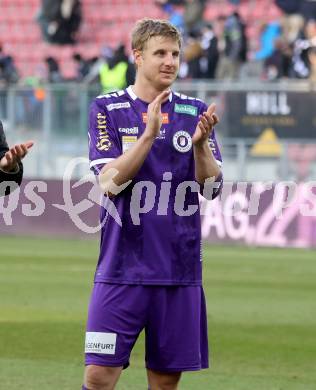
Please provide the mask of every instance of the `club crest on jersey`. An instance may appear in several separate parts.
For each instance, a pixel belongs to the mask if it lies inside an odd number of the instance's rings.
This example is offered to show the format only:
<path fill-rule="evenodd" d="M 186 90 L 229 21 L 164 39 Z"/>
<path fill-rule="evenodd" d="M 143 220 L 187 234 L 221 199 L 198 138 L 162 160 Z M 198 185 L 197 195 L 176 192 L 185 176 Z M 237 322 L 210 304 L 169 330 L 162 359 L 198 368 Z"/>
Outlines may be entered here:
<path fill-rule="evenodd" d="M 185 131 L 179 131 L 175 133 L 173 137 L 173 145 L 177 151 L 184 153 L 189 151 L 192 147 L 192 141 L 191 137 L 189 133 Z"/>

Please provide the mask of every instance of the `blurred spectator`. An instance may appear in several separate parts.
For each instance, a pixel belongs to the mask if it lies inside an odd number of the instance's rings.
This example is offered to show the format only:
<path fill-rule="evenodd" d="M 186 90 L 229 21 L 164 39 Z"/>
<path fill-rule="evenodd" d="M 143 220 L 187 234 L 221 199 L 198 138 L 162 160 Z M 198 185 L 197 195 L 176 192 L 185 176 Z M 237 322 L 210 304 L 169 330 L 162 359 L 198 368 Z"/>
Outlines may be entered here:
<path fill-rule="evenodd" d="M 9 84 L 18 82 L 19 78 L 18 72 L 16 68 L 12 57 L 4 53 L 3 50 L 1 43 L 0 44 L 0 85 L 4 85 L 5 86 Z"/>
<path fill-rule="evenodd" d="M 202 29 L 201 45 L 203 52 L 202 57 L 200 61 L 201 71 L 201 77 L 207 79 L 214 79 L 219 57 L 218 44 L 218 40 L 215 34 L 213 27 L 210 23 L 207 23 Z"/>
<path fill-rule="evenodd" d="M 15 116 L 16 114 L 15 124 L 22 126 L 30 126 L 33 128 L 41 128 L 40 120 L 44 102 L 46 96 L 45 93 L 46 92 L 43 83 L 45 80 L 45 75 L 41 66 L 37 66 L 34 76 L 27 76 L 21 80 L 21 85 L 28 87 L 23 89 L 17 94 L 16 99 L 17 104 L 16 105 Z"/>
<path fill-rule="evenodd" d="M 101 54 L 100 57 L 95 57 L 91 58 L 90 63 L 89 73 L 84 77 L 83 82 L 89 84 L 100 84 L 100 70 L 104 63 L 106 63 L 112 58 L 114 54 L 113 49 L 107 46 L 103 46 L 101 50 Z"/>
<path fill-rule="evenodd" d="M 167 6 L 174 5 L 180 5 L 184 6 L 183 18 L 186 31 L 192 31 L 203 19 L 203 15 L 206 5 L 206 0 L 156 0 L 156 4 L 160 5 L 165 11 L 169 13 Z"/>
<path fill-rule="evenodd" d="M 79 53 L 74 53 L 72 59 L 76 62 L 77 66 L 77 73 L 76 78 L 75 76 L 76 81 L 82 81 L 89 73 L 91 65 L 91 60 L 84 59 Z"/>
<path fill-rule="evenodd" d="M 9 84 L 17 83 L 19 79 L 19 76 L 12 57 L 5 54 L 2 47 L 1 42 L 0 45 L 0 101 L 0 118 L 7 118 L 7 98 L 8 92 L 7 88 Z"/>
<path fill-rule="evenodd" d="M 267 80 L 272 81 L 285 77 L 289 77 L 290 73 L 292 55 L 292 51 L 287 41 L 283 38 L 276 38 L 274 41 L 274 46 L 273 53 L 268 57 L 266 59 L 264 63 L 264 75 Z"/>
<path fill-rule="evenodd" d="M 222 43 L 222 50 L 219 61 L 218 67 L 217 78 L 222 79 L 238 79 L 241 65 L 247 60 L 247 40 L 245 32 L 245 27 L 237 11 L 232 14 L 226 18 L 222 16 L 219 17 L 219 22 L 224 22 L 224 27 Z"/>
<path fill-rule="evenodd" d="M 300 33 L 293 46 L 292 69 L 292 77 L 301 78 L 307 78 L 310 76 L 311 68 L 310 58 L 309 54 L 309 50 L 316 46 L 316 20 L 308 20 L 305 24 L 304 29 Z"/>
<path fill-rule="evenodd" d="M 316 18 L 314 19 L 308 19 L 304 27 L 304 33 L 307 40 L 312 44 L 316 38 Z"/>
<path fill-rule="evenodd" d="M 281 19 L 281 24 L 283 35 L 286 41 L 290 43 L 293 43 L 297 37 L 300 30 L 303 26 L 304 20 L 303 16 L 300 13 L 302 0 L 276 0 L 275 2 L 278 7 L 284 12 L 284 14 Z"/>
<path fill-rule="evenodd" d="M 310 74 L 309 79 L 314 83 L 316 83 L 316 46 L 312 46 L 308 51 L 308 58 L 310 65 Z"/>
<path fill-rule="evenodd" d="M 168 19 L 175 27 L 181 31 L 184 31 L 184 19 L 182 13 L 177 10 L 171 2 L 165 1 L 156 1 L 156 4 L 161 6 L 164 12 L 168 14 Z M 181 5 L 185 4 L 183 3 L 185 2 L 181 1 Z"/>
<path fill-rule="evenodd" d="M 99 70 L 103 62 L 99 57 L 95 56 L 96 57 L 92 57 L 89 61 L 89 71 L 87 75 L 82 79 L 82 82 L 90 84 L 93 83 L 98 84 L 99 82 Z"/>
<path fill-rule="evenodd" d="M 218 41 L 217 43 L 219 54 L 220 57 L 224 56 L 226 42 L 225 44 L 225 36 L 224 32 L 225 28 L 226 16 L 222 15 L 220 15 L 214 22 L 214 31 Z"/>
<path fill-rule="evenodd" d="M 316 1 L 314 0 L 301 0 L 300 3 L 300 11 L 302 15 L 307 21 L 310 19 L 316 19 Z"/>
<path fill-rule="evenodd" d="M 64 80 L 63 79 L 60 72 L 59 65 L 55 58 L 50 56 L 51 57 L 46 57 L 45 61 L 47 66 L 47 79 L 49 83 L 56 83 L 61 82 Z"/>
<path fill-rule="evenodd" d="M 135 69 L 133 64 L 129 60 L 129 59 L 125 53 L 125 45 L 120 45 L 115 51 L 113 57 L 106 62 L 102 64 L 99 70 L 100 81 L 103 92 L 104 93 L 111 91 L 122 89 L 129 85 L 134 83 L 135 75 Z"/>
<path fill-rule="evenodd" d="M 309 75 L 309 70 L 308 57 L 307 53 L 309 48 L 309 44 L 307 40 L 303 37 L 297 39 L 294 44 L 292 60 L 292 64 L 291 75 L 294 78 L 307 78 Z"/>
<path fill-rule="evenodd" d="M 190 32 L 186 41 L 186 45 L 185 45 L 183 53 L 184 59 L 187 65 L 186 73 L 183 76 L 196 79 L 201 77 L 200 62 L 203 52 L 201 44 L 201 32 L 197 29 Z"/>
<path fill-rule="evenodd" d="M 81 18 L 81 4 L 80 0 L 42 0 L 42 6 L 38 17 L 38 21 L 40 25 L 44 39 L 51 43 L 64 44 L 71 44 L 75 42 L 75 34 L 80 26 Z"/>
<path fill-rule="evenodd" d="M 257 60 L 265 60 L 272 55 L 275 49 L 275 44 L 274 44 L 276 39 L 281 36 L 281 30 L 280 26 L 278 22 L 273 22 L 269 23 L 263 23 L 261 27 L 260 40 L 260 48 L 254 55 L 254 59 Z"/>
<path fill-rule="evenodd" d="M 185 25 L 187 30 L 192 30 L 198 24 L 203 20 L 203 15 L 206 5 L 206 0 L 186 0 L 185 5 L 184 16 L 183 14 Z"/>
<path fill-rule="evenodd" d="M 205 23 L 199 28 L 195 27 L 188 35 L 185 44 L 183 52 L 183 61 L 181 65 L 179 75 L 180 78 L 207 79 L 215 79 L 215 72 L 219 55 L 218 56 L 217 38 L 215 35 L 212 25 L 209 23 Z"/>
<path fill-rule="evenodd" d="M 253 73 L 255 70 L 256 77 L 261 77 L 266 78 L 270 80 L 277 78 L 279 74 L 279 68 L 281 61 L 280 52 L 275 53 L 276 49 L 275 41 L 281 36 L 281 29 L 279 23 L 275 22 L 270 23 L 262 23 L 260 29 L 260 34 L 259 41 L 260 43 L 259 50 L 249 56 L 254 62 L 251 63 Z"/>
<path fill-rule="evenodd" d="M 7 56 L 1 60 L 0 61 L 0 85 L 6 85 L 18 82 L 19 78 L 17 70 L 14 64 L 13 59 L 11 56 Z"/>
<path fill-rule="evenodd" d="M 289 15 L 292 14 L 298 14 L 300 10 L 300 2 L 301 4 L 302 0 L 275 0 L 276 5 L 285 13 Z"/>

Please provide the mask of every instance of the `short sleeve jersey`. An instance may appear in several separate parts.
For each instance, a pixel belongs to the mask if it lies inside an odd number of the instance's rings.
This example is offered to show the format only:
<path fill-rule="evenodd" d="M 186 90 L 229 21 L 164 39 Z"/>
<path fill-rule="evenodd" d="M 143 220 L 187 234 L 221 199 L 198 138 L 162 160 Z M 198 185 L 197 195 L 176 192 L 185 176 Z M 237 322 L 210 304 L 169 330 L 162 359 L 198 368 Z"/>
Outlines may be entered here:
<path fill-rule="evenodd" d="M 199 205 L 199 187 L 195 181 L 195 169 L 192 142 L 192 138 L 201 113 L 207 110 L 207 106 L 200 100 L 177 93 L 171 92 L 167 101 L 162 104 L 162 126 L 142 166 L 130 185 L 111 200 L 114 204 L 121 220 L 121 225 L 102 206 L 100 218 L 103 223 L 99 258 L 94 281 L 123 284 L 178 285 L 200 285 L 202 277 L 201 235 Z M 130 86 L 125 90 L 98 97 L 92 102 L 89 117 L 89 155 L 91 168 L 97 175 L 104 165 L 121 155 L 131 148 L 144 131 L 146 125 L 148 104 L 137 97 Z M 222 160 L 213 130 L 209 140 L 210 147 L 219 166 Z"/>

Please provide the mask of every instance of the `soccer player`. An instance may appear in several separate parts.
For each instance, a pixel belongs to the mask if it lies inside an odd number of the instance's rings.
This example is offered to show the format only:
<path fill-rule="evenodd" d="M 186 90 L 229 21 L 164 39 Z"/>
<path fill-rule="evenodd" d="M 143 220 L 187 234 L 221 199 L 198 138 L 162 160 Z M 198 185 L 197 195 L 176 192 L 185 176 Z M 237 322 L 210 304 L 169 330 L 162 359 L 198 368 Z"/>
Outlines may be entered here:
<path fill-rule="evenodd" d="M 212 197 L 218 196 L 222 181 L 220 153 L 216 141 L 213 127 L 218 121 L 214 103 L 208 107 L 200 100 L 171 91 L 170 87 L 177 77 L 181 44 L 181 38 L 176 28 L 166 21 L 143 19 L 136 24 L 132 34 L 132 47 L 137 71 L 135 83 L 124 90 L 97 97 L 90 106 L 89 125 L 90 166 L 98 176 L 101 186 L 107 195 L 103 200 L 112 202 L 120 216 L 121 224 L 106 212 L 106 208 L 101 208 L 101 219 L 104 223 L 101 234 L 101 248 L 89 307 L 85 345 L 85 374 L 83 390 L 106 390 L 114 388 L 123 369 L 128 366 L 131 351 L 140 332 L 144 329 L 146 340 L 146 367 L 150 390 L 176 389 L 183 371 L 198 370 L 208 367 L 208 348 L 206 307 L 202 284 L 201 239 L 199 205 L 199 191 L 203 192 L 205 181 L 209 179 L 217 181 Z"/>
<path fill-rule="evenodd" d="M 20 185 L 22 180 L 23 172 L 23 166 L 21 161 L 26 155 L 29 149 L 33 146 L 33 142 L 31 141 L 16 145 L 10 148 L 8 146 L 5 136 L 2 123 L 0 120 L 0 196 L 8 195 L 12 186 L 4 186 L 7 188 L 2 188 L 1 183 L 6 182 L 14 182 Z"/>

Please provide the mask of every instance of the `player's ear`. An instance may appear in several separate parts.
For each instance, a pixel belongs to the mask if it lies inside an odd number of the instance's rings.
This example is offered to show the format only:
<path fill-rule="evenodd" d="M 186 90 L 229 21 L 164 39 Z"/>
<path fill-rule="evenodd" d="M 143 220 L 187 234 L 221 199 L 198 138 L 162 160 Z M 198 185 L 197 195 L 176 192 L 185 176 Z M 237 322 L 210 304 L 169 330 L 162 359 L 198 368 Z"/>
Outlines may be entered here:
<path fill-rule="evenodd" d="M 134 59 L 136 67 L 137 68 L 141 65 L 142 61 L 142 54 L 141 50 L 135 49 L 133 51 Z"/>

